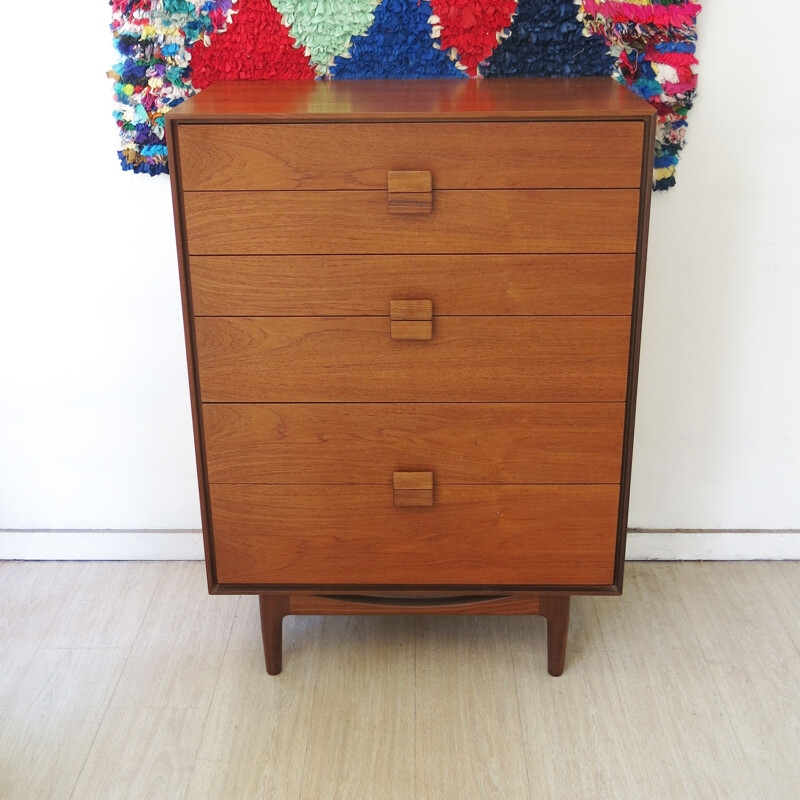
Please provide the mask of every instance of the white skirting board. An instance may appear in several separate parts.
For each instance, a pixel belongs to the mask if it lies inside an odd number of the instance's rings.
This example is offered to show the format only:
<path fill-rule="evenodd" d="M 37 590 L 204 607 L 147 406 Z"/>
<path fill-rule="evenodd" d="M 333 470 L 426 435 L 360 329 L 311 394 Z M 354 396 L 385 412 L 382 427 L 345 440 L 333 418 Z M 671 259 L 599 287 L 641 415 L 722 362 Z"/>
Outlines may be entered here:
<path fill-rule="evenodd" d="M 629 530 L 627 537 L 626 561 L 643 561 L 758 560 L 800 560 L 800 530 L 701 530 L 693 531 Z"/>
<path fill-rule="evenodd" d="M 195 530 L 0 530 L 0 560 L 203 560 L 202 532 Z M 763 530 L 735 531 L 713 530 L 691 531 L 640 530 L 629 531 L 627 539 L 627 560 L 800 560 L 800 530 Z"/>
<path fill-rule="evenodd" d="M 202 533 L 198 530 L 0 530 L 0 560 L 158 560 L 202 560 L 204 556 Z"/>

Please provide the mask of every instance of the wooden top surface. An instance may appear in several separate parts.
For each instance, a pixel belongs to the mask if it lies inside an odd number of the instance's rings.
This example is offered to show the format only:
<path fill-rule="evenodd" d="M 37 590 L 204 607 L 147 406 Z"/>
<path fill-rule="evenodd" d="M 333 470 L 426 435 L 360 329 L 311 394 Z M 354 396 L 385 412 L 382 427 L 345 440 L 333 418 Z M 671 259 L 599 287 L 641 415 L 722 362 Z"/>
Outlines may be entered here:
<path fill-rule="evenodd" d="M 216 121 L 372 121 L 377 120 L 424 121 L 587 119 L 644 119 L 656 113 L 651 106 L 610 78 L 517 78 L 513 79 L 357 80 L 325 81 L 254 81 L 222 82 L 212 85 L 168 113 L 167 119 L 201 121 L 212 118 Z"/>

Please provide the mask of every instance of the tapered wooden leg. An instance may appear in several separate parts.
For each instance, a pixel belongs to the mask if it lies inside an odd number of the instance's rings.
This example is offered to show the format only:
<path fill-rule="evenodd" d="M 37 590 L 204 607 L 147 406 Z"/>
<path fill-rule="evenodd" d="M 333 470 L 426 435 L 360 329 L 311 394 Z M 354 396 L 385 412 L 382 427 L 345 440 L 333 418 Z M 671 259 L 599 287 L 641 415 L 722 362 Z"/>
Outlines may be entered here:
<path fill-rule="evenodd" d="M 539 614 L 547 619 L 547 649 L 548 671 L 551 676 L 559 676 L 563 673 L 568 634 L 569 622 L 570 596 L 544 596 L 539 599 Z"/>
<path fill-rule="evenodd" d="M 282 621 L 289 611 L 289 599 L 287 594 L 261 594 L 259 598 L 262 635 L 267 674 L 276 675 L 282 671 Z"/>

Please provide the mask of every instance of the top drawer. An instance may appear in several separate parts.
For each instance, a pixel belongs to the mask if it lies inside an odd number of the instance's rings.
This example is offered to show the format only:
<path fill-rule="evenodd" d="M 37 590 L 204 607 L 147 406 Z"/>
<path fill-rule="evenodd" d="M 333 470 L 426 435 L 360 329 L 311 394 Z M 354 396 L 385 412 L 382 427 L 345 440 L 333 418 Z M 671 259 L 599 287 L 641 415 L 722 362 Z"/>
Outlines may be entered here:
<path fill-rule="evenodd" d="M 593 188 L 636 188 L 640 185 L 644 129 L 643 122 L 478 122 L 472 123 L 346 123 L 181 124 L 178 128 L 182 186 L 185 191 L 241 190 L 386 190 L 388 171 L 423 170 L 432 172 L 434 189 Z"/>

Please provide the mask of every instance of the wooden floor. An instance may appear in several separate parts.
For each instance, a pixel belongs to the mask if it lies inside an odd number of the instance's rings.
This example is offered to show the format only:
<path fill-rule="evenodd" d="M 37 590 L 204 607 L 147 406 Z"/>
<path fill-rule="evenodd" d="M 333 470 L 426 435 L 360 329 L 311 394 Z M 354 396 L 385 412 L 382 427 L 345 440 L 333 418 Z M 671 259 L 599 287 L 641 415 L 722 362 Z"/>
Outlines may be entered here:
<path fill-rule="evenodd" d="M 624 598 L 575 598 L 565 674 L 551 679 L 545 669 L 545 626 L 540 618 L 288 618 L 284 627 L 284 673 L 273 679 L 265 674 L 255 597 L 208 597 L 202 563 L 40 563 L 0 562 L 0 797 L 4 800 L 53 799 L 180 798 L 375 800 L 586 799 L 794 800 L 800 796 L 800 563 L 742 563 L 628 564 Z"/>

